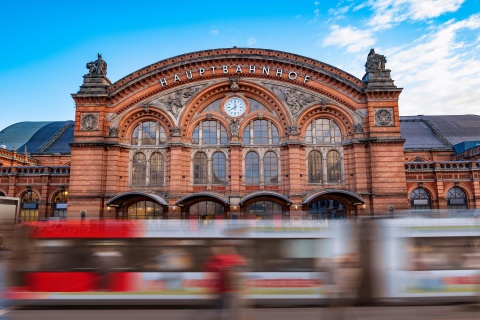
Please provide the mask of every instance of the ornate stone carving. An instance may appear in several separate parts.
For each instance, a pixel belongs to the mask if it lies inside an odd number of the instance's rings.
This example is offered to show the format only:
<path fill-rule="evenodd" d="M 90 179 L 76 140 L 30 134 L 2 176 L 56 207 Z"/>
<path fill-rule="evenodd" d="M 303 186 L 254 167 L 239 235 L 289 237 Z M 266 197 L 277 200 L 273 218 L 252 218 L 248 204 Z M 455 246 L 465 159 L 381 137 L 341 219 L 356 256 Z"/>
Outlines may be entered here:
<path fill-rule="evenodd" d="M 237 137 L 238 137 L 239 133 L 240 126 L 239 122 L 235 119 L 233 119 L 230 124 L 230 129 L 232 136 Z"/>
<path fill-rule="evenodd" d="M 81 114 L 81 130 L 86 130 L 90 131 L 94 130 L 98 130 L 98 113 L 85 113 Z"/>
<path fill-rule="evenodd" d="M 237 77 L 231 77 L 230 80 L 230 89 L 233 91 L 238 91 L 239 87 L 239 78 Z"/>
<path fill-rule="evenodd" d="M 107 73 L 107 63 L 102 59 L 102 55 L 98 52 L 97 59 L 97 60 L 89 62 L 85 65 L 88 70 L 88 75 L 104 75 L 104 77 Z"/>
<path fill-rule="evenodd" d="M 290 126 L 289 127 L 289 131 L 290 135 L 296 135 L 300 134 L 298 132 L 298 127 L 296 125 L 292 125 Z"/>
<path fill-rule="evenodd" d="M 361 123 L 355 123 L 354 126 L 354 132 L 357 133 L 363 133 L 363 124 Z"/>
<path fill-rule="evenodd" d="M 283 99 L 290 109 L 293 115 L 296 115 L 301 109 L 310 104 L 316 101 L 315 96 L 292 88 L 288 88 L 272 85 L 269 86 L 271 92 L 272 91 L 278 96 Z"/>
<path fill-rule="evenodd" d="M 119 129 L 116 127 L 109 127 L 109 136 L 112 137 L 118 137 L 118 135 Z"/>
<path fill-rule="evenodd" d="M 176 127 L 171 130 L 172 132 L 172 136 L 175 137 L 180 137 L 181 135 L 181 128 L 177 127 Z"/>
<path fill-rule="evenodd" d="M 188 87 L 190 88 L 181 89 L 176 91 L 160 97 L 147 103 L 150 105 L 154 105 L 159 106 L 167 110 L 173 114 L 175 118 L 178 118 L 180 111 L 187 103 L 196 92 L 199 91 L 202 86 Z"/>
<path fill-rule="evenodd" d="M 367 60 L 365 64 L 365 70 L 367 73 L 376 70 L 385 70 L 385 65 L 387 61 L 385 56 L 375 53 L 375 50 L 372 48 L 369 53 L 367 57 Z"/>
<path fill-rule="evenodd" d="M 393 126 L 393 109 L 391 108 L 381 108 L 379 109 L 374 109 L 375 119 L 375 126 Z"/>

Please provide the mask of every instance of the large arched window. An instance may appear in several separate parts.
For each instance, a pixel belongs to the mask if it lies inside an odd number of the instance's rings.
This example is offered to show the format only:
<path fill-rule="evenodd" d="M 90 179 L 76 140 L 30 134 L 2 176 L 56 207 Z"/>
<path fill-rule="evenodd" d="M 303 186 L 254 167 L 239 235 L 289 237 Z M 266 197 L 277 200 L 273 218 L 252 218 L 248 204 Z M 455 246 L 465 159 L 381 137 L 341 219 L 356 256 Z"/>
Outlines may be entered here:
<path fill-rule="evenodd" d="M 131 139 L 131 145 L 156 145 L 160 144 L 165 143 L 166 139 L 166 133 L 164 128 L 156 122 L 150 121 L 146 121 L 148 122 L 143 122 L 137 125 L 132 134 Z"/>
<path fill-rule="evenodd" d="M 133 156 L 132 167 L 132 185 L 145 185 L 146 183 L 146 156 L 142 153 L 138 153 Z"/>
<path fill-rule="evenodd" d="M 279 135 L 278 130 L 272 122 L 268 120 L 254 120 L 249 123 L 246 127 L 243 134 L 243 140 L 244 144 L 264 145 L 265 144 L 279 144 Z"/>
<path fill-rule="evenodd" d="M 213 175 L 212 184 L 225 184 L 226 182 L 226 160 L 225 155 L 221 152 L 217 152 L 213 154 L 212 161 L 212 169 Z"/>
<path fill-rule="evenodd" d="M 312 121 L 308 126 L 306 132 L 305 136 L 305 140 L 307 143 L 322 144 L 332 144 L 341 142 L 341 132 L 337 124 L 333 120 L 329 119 L 320 118 Z"/>
<path fill-rule="evenodd" d="M 22 222 L 31 221 L 38 221 L 38 207 L 40 199 L 39 195 L 29 187 L 27 187 L 27 191 L 22 195 L 21 200 L 21 210 L 20 217 Z"/>
<path fill-rule="evenodd" d="M 341 161 L 340 154 L 336 151 L 333 150 L 327 153 L 327 177 L 329 183 L 340 183 L 341 181 Z"/>
<path fill-rule="evenodd" d="M 455 210 L 463 209 L 467 209 L 467 201 L 465 192 L 461 189 L 457 187 L 452 187 L 454 188 L 449 189 L 446 196 L 447 200 L 448 209 Z"/>
<path fill-rule="evenodd" d="M 248 185 L 258 185 L 260 182 L 259 157 L 257 153 L 252 151 L 248 152 L 245 158 L 245 183 Z"/>
<path fill-rule="evenodd" d="M 157 152 L 152 155 L 150 159 L 150 185 L 163 185 L 164 183 L 164 159 L 163 155 Z"/>
<path fill-rule="evenodd" d="M 411 208 L 414 210 L 426 210 L 431 209 L 430 195 L 426 189 L 419 187 L 415 189 L 411 193 L 410 197 L 411 201 Z"/>
<path fill-rule="evenodd" d="M 313 151 L 309 153 L 308 160 L 308 179 L 309 183 L 320 183 L 323 181 L 322 162 L 322 156 L 320 152 L 316 151 Z"/>
<path fill-rule="evenodd" d="M 200 152 L 196 154 L 195 153 L 193 167 L 194 184 L 207 184 L 208 173 L 208 169 L 207 164 L 208 163 L 206 154 L 202 152 Z"/>
<path fill-rule="evenodd" d="M 204 121 L 199 124 L 194 130 L 192 136 L 192 143 L 194 144 L 211 145 L 226 144 L 228 143 L 228 139 L 226 130 L 222 124 L 217 121 L 210 120 L 208 121 Z"/>
<path fill-rule="evenodd" d="M 264 157 L 263 159 L 264 169 L 264 183 L 267 184 L 276 184 L 279 182 L 278 175 L 278 160 L 277 155 L 273 152 L 267 152 Z"/>

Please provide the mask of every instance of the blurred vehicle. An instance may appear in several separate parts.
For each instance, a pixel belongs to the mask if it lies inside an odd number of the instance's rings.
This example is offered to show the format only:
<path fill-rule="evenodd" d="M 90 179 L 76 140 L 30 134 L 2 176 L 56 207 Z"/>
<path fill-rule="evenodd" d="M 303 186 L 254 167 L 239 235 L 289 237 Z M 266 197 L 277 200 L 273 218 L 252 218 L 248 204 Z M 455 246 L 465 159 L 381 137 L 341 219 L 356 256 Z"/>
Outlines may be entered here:
<path fill-rule="evenodd" d="M 452 219 L 402 218 L 397 219 L 319 220 L 298 220 L 283 226 L 258 224 L 255 220 L 216 221 L 201 228 L 187 220 L 112 220 L 50 221 L 24 224 L 18 231 L 16 249 L 9 260 L 7 297 L 17 303 L 33 304 L 37 303 L 98 304 L 115 303 L 150 304 L 203 304 L 212 302 L 215 283 L 204 267 L 215 247 L 224 246 L 233 247 L 247 262 L 243 276 L 244 296 L 253 303 L 280 303 L 284 305 L 311 305 L 326 304 L 338 290 L 335 286 L 336 269 L 345 257 L 354 257 L 359 269 L 355 277 L 359 287 L 348 289 L 357 291 L 357 302 L 367 303 L 458 302 L 474 301 L 480 282 L 480 221 L 474 218 Z"/>

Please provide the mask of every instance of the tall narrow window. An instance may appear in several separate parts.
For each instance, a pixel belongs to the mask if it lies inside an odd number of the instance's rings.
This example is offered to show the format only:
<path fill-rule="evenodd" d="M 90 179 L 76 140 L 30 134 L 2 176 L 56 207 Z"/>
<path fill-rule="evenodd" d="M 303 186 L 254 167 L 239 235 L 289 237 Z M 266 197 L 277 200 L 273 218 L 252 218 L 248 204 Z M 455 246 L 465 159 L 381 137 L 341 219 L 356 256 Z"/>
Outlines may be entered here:
<path fill-rule="evenodd" d="M 132 185 L 145 185 L 146 183 L 146 156 L 142 153 L 138 153 L 133 156 L 132 169 Z"/>
<path fill-rule="evenodd" d="M 26 191 L 21 198 L 21 209 L 22 209 L 20 213 L 22 222 L 31 221 L 37 221 L 39 213 L 38 210 L 38 204 L 40 199 L 38 194 L 29 187 L 28 186 Z"/>
<path fill-rule="evenodd" d="M 256 185 L 260 183 L 259 176 L 260 175 L 259 168 L 259 157 L 257 153 L 255 152 L 250 152 L 246 154 L 245 165 L 245 183 L 248 185 Z"/>
<path fill-rule="evenodd" d="M 309 183 L 321 183 L 323 179 L 322 178 L 323 173 L 322 172 L 322 156 L 320 152 L 316 151 L 313 151 L 309 153 L 308 160 L 308 171 Z"/>
<path fill-rule="evenodd" d="M 193 162 L 194 168 L 193 172 L 194 178 L 194 184 L 206 184 L 207 182 L 208 171 L 207 164 L 207 157 L 205 153 L 201 152 L 200 152 L 195 155 L 194 160 L 194 164 Z"/>
<path fill-rule="evenodd" d="M 279 179 L 278 178 L 278 160 L 277 155 L 273 152 L 267 152 L 264 157 L 264 180 L 265 184 L 277 184 Z"/>
<path fill-rule="evenodd" d="M 155 153 L 151 156 L 150 161 L 150 184 L 153 185 L 163 185 L 164 183 L 164 158 L 162 154 L 158 153 Z"/>
<path fill-rule="evenodd" d="M 212 158 L 212 167 L 213 176 L 212 183 L 215 184 L 225 184 L 226 182 L 226 160 L 225 155 L 221 152 L 215 152 Z"/>
<path fill-rule="evenodd" d="M 327 155 L 327 170 L 328 182 L 331 183 L 340 183 L 341 181 L 341 161 L 340 154 L 336 151 L 330 151 Z"/>

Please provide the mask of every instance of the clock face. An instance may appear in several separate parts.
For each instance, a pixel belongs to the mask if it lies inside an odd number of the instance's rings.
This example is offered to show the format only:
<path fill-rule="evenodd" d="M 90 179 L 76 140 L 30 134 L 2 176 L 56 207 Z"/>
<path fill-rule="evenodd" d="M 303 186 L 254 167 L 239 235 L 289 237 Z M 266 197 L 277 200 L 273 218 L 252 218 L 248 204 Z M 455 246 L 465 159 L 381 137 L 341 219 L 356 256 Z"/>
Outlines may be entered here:
<path fill-rule="evenodd" d="M 243 114 L 246 110 L 246 105 L 245 101 L 237 97 L 232 97 L 227 100 L 224 105 L 224 109 L 227 114 L 232 117 L 237 117 Z"/>

